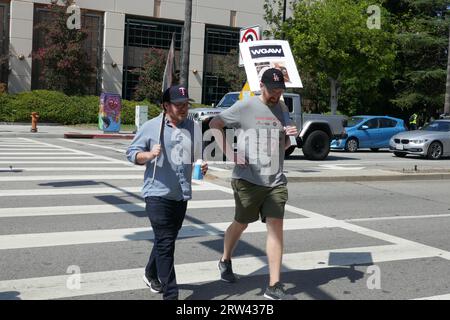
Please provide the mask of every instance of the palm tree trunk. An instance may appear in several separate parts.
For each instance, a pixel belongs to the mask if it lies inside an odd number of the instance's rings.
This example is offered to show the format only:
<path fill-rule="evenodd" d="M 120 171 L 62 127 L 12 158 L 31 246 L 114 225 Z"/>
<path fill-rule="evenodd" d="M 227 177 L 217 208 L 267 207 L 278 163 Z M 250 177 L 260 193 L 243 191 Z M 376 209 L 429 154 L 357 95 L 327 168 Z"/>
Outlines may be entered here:
<path fill-rule="evenodd" d="M 189 62 L 190 53 L 191 33 L 192 11 L 192 0 L 185 0 L 185 19 L 183 35 L 183 45 L 182 52 L 181 65 L 180 84 L 183 84 L 188 89 L 189 72 L 189 68 L 190 60 Z"/>

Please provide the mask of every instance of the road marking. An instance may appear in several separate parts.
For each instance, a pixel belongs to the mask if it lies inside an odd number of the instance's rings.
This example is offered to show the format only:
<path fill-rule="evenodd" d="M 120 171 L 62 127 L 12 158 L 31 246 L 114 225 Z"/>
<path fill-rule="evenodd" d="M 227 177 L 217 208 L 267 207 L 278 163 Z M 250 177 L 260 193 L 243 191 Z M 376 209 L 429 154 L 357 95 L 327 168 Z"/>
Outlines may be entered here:
<path fill-rule="evenodd" d="M 10 155 L 8 156 L 17 155 L 74 155 L 77 153 L 71 152 L 2 152 L 1 155 Z"/>
<path fill-rule="evenodd" d="M 24 300 L 45 299 L 55 299 L 145 289 L 147 288 L 142 279 L 144 268 L 85 273 L 80 273 L 81 283 L 80 290 L 67 289 L 67 282 L 73 274 L 54 276 L 0 281 L 0 292 L 18 292 L 19 296 L 11 295 L 11 299 L 19 298 Z M 282 272 L 330 268 L 338 266 L 344 268 L 351 265 L 358 264 L 370 265 L 384 262 L 432 257 L 434 252 L 423 251 L 413 247 L 393 245 L 380 246 L 360 247 L 284 254 Z M 180 285 L 186 284 L 212 282 L 218 281 L 217 260 L 175 265 L 177 281 Z M 248 277 L 268 274 L 267 261 L 265 256 L 257 257 L 237 258 L 233 259 L 234 270 L 242 277 Z M 342 260 L 329 263 L 329 258 L 337 253 Z M 9 299 L 4 294 L 2 299 Z"/>
<path fill-rule="evenodd" d="M 153 240 L 154 236 L 151 227 L 143 228 L 132 228 L 105 230 L 98 230 L 44 233 L 0 235 L 0 250 L 5 250 L 31 248 L 91 244 L 133 241 Z M 222 223 L 198 224 L 184 225 L 179 232 L 178 239 L 185 238 L 211 236 L 221 236 L 229 226 L 231 222 L 224 222 Z M 314 229 L 327 227 L 320 222 L 313 219 L 289 219 L 284 230 L 293 230 Z M 198 201 L 203 203 L 194 204 L 188 209 L 211 208 L 218 208 L 217 201 Z M 258 233 L 266 231 L 266 226 L 263 224 L 252 224 L 246 229 L 246 233 Z M 221 200 L 221 207 L 234 207 L 234 200 Z M 134 208 L 140 208 L 140 205 L 134 205 Z"/>
<path fill-rule="evenodd" d="M 55 190 L 54 188 L 38 189 L 2 190 L 0 190 L 0 197 L 27 196 L 47 196 L 70 195 L 98 194 L 111 194 L 134 193 L 141 193 L 141 187 L 110 187 L 104 188 L 100 187 L 92 188 L 86 188 L 64 187 L 65 188 Z M 192 191 L 211 191 L 216 190 L 221 191 L 218 189 L 214 189 L 208 186 L 198 185 L 192 185 Z M 17 210 L 18 208 L 2 208 L 0 211 L 13 209 Z"/>
<path fill-rule="evenodd" d="M 38 144 L 58 148 L 58 149 L 72 152 L 80 154 L 92 156 L 103 159 L 104 160 L 108 160 L 111 162 L 116 163 L 120 163 L 129 166 L 134 166 L 134 164 L 132 164 L 128 161 L 124 161 L 105 156 L 102 156 L 87 152 L 69 148 L 63 147 L 56 145 L 51 144 L 42 142 L 40 140 L 39 142 L 31 139 L 25 138 L 21 138 L 25 140 L 34 142 Z"/>
<path fill-rule="evenodd" d="M 63 158 L 60 158 L 63 160 L 59 161 L 26 161 L 22 160 L 16 161 L 17 160 L 4 161 L 0 161 L 0 164 L 8 164 L 12 165 L 17 164 L 116 164 L 110 161 L 66 161 L 65 162 Z"/>
<path fill-rule="evenodd" d="M 53 148 L 33 147 L 15 148 L 4 148 L 1 146 L 0 145 L 0 150 L 1 152 L 6 151 L 56 151 L 59 149 Z"/>
<path fill-rule="evenodd" d="M 434 215 L 428 215 L 408 216 L 398 216 L 384 217 L 368 218 L 364 218 L 346 219 L 342 221 L 353 222 L 365 222 L 376 221 L 391 220 L 418 219 L 439 218 L 446 218 L 450 217 L 450 214 L 436 214 Z"/>
<path fill-rule="evenodd" d="M 100 172 L 109 171 L 144 171 L 145 167 L 107 167 L 103 166 L 101 167 L 28 167 L 30 168 L 22 167 L 14 167 L 13 170 L 27 172 L 44 172 L 48 171 L 52 172 L 61 171 L 96 171 Z M 1 168 L 0 166 L 0 171 L 9 171 L 12 170 L 8 167 Z"/>
<path fill-rule="evenodd" d="M 450 294 L 446 294 L 442 295 L 439 295 L 427 297 L 421 298 L 411 299 L 414 300 L 450 300 Z"/>
<path fill-rule="evenodd" d="M 107 149 L 119 152 L 124 154 L 126 153 L 126 149 L 120 149 L 112 147 L 95 144 L 72 140 L 70 139 L 64 139 L 60 138 L 59 140 L 63 140 L 65 142 L 69 142 L 78 144 L 83 145 L 91 146 L 93 147 Z"/>
<path fill-rule="evenodd" d="M 25 217 L 40 216 L 63 215 L 93 214 L 114 213 L 137 211 L 143 211 L 145 204 L 131 204 L 121 204 L 68 206 L 34 207 L 0 208 L 0 218 L 11 217 Z M 35 192 L 22 192 L 18 191 L 6 192 L 2 191 L 1 196 L 23 196 L 27 195 L 32 196 L 61 195 L 97 194 L 105 193 L 109 194 L 130 192 L 131 193 L 140 193 L 141 188 L 125 188 L 118 190 L 114 190 L 103 188 L 97 192 L 90 189 L 85 190 L 73 188 L 73 191 L 69 190 L 48 190 L 45 192 L 38 190 Z M 194 200 L 188 202 L 188 209 L 194 209 L 228 207 L 234 207 L 234 200 Z M 201 186 L 194 186 L 192 191 L 208 191 L 212 190 Z"/>
<path fill-rule="evenodd" d="M 357 170 L 362 170 L 366 168 L 364 167 L 353 167 L 359 165 L 360 164 L 326 164 L 324 165 L 319 165 L 319 168 L 323 169 L 332 170 L 346 171 Z"/>
<path fill-rule="evenodd" d="M 43 156 L 35 157 L 16 157 L 18 156 L 12 157 L 4 157 L 0 155 L 0 160 L 24 160 L 22 161 L 29 160 L 40 160 L 38 159 L 45 160 L 45 159 L 54 160 L 56 156 L 51 156 L 47 157 L 42 155 Z M 82 156 L 60 156 L 62 157 L 58 157 L 58 159 L 63 160 L 76 160 L 74 159 L 83 160 L 93 160 L 98 159 L 94 157 Z"/>
<path fill-rule="evenodd" d="M 134 175 L 64 175 L 54 176 L 50 175 L 44 176 L 30 176 L 20 177 L 16 176 L 8 177 L 0 177 L 0 182 L 8 182 L 29 181 L 49 181 L 62 180 L 66 181 L 89 180 L 131 180 L 133 179 L 138 180 L 143 180 L 143 174 L 136 175 L 138 174 Z"/>

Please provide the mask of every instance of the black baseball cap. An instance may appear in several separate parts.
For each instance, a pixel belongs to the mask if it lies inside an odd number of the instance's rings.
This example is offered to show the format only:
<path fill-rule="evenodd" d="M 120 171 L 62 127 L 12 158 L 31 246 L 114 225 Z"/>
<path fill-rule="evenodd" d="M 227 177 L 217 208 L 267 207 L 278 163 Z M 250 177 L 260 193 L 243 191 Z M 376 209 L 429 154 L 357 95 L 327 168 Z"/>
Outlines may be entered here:
<path fill-rule="evenodd" d="M 283 73 L 278 69 L 274 68 L 270 68 L 264 72 L 261 78 L 261 82 L 269 89 L 286 89 Z"/>
<path fill-rule="evenodd" d="M 163 94 L 163 102 L 178 103 L 182 102 L 186 102 L 190 100 L 189 97 L 187 89 L 182 85 L 174 85 L 165 90 Z"/>

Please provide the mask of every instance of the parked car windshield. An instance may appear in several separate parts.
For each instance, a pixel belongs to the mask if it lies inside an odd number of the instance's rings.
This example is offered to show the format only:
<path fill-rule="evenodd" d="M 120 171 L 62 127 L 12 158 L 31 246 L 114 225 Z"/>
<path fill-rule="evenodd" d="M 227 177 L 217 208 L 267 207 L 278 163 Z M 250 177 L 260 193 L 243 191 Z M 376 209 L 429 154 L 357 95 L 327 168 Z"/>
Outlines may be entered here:
<path fill-rule="evenodd" d="M 350 117 L 352 118 L 348 119 L 347 123 L 347 127 L 353 127 L 359 124 L 363 121 L 364 121 L 364 118 L 360 117 Z"/>
<path fill-rule="evenodd" d="M 433 121 L 435 122 L 432 122 L 423 127 L 422 130 L 427 131 L 435 131 L 446 132 L 450 131 L 450 122 L 437 121 Z"/>
<path fill-rule="evenodd" d="M 239 98 L 239 94 L 226 94 L 220 101 L 217 106 L 218 107 L 223 108 L 227 108 L 232 106 Z"/>

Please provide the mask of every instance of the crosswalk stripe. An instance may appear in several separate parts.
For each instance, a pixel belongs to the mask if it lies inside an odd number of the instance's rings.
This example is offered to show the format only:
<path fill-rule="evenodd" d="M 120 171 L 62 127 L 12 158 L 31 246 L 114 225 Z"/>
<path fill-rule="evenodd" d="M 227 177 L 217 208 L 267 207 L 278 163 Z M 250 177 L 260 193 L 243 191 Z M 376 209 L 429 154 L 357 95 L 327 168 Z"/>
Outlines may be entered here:
<path fill-rule="evenodd" d="M 427 297 L 412 299 L 413 300 L 450 300 L 450 294 L 445 294 L 443 295 L 438 295 Z"/>
<path fill-rule="evenodd" d="M 450 217 L 450 214 L 436 214 L 432 215 L 427 215 L 407 216 L 401 216 L 385 217 L 365 218 L 346 219 L 345 221 L 350 222 L 369 222 L 376 221 L 395 220 L 399 220 L 418 219 L 439 218 L 446 218 Z"/>
<path fill-rule="evenodd" d="M 36 189 L 4 190 L 0 190 L 0 197 L 23 196 L 46 196 L 69 195 L 98 194 L 107 194 L 130 193 L 140 193 L 142 188 L 140 187 L 119 187 L 115 188 L 111 187 L 99 188 L 83 188 L 67 187 L 69 188 L 57 189 Z M 201 185 L 193 185 L 192 188 L 193 191 L 212 191 L 217 189 L 209 186 Z M 2 208 L 0 212 L 7 212 L 12 209 L 17 210 L 22 208 Z M 23 210 L 27 210 L 32 208 L 23 208 Z M 33 208 L 32 212 L 33 211 L 37 208 Z"/>
<path fill-rule="evenodd" d="M 101 230 L 78 231 L 46 233 L 4 235 L 0 236 L 0 250 L 22 249 L 26 248 L 49 247 L 71 245 L 93 244 L 130 241 L 153 240 L 153 233 L 150 227 L 144 228 L 129 228 L 123 229 Z M 181 229 L 178 238 L 212 236 L 219 236 L 223 234 L 230 224 L 230 222 L 225 222 L 221 223 L 199 224 L 184 225 Z M 326 225 L 314 219 L 288 219 L 284 230 L 300 230 L 333 227 L 333 225 Z M 266 226 L 263 224 L 252 224 L 246 229 L 246 233 L 257 233 L 266 231 Z M 226 205 L 230 206 L 232 201 L 228 201 Z M 205 206 L 207 209 L 211 206 Z"/>
<path fill-rule="evenodd" d="M 45 143 L 41 141 L 37 141 L 30 139 L 26 138 L 22 138 L 28 141 L 33 142 L 40 145 L 52 147 L 56 148 L 60 150 L 72 152 L 79 154 L 88 155 L 100 158 L 104 160 L 108 160 L 109 162 L 120 163 L 126 165 L 133 165 L 128 161 L 120 160 L 113 158 L 96 154 L 91 153 L 75 149 L 73 149 L 47 143 Z"/>
<path fill-rule="evenodd" d="M 44 172 L 48 171 L 52 172 L 59 171 L 96 171 L 100 172 L 107 171 L 143 171 L 146 167 L 107 167 L 103 166 L 101 167 L 27 167 L 29 168 L 23 167 L 14 167 L 13 170 L 27 172 Z M 0 171 L 8 171 L 12 169 L 8 167 L 1 168 L 0 166 Z"/>
<path fill-rule="evenodd" d="M 1 161 L 1 157 L 0 159 L 0 164 L 116 164 L 116 163 L 109 161 L 98 161 L 100 160 L 94 161 L 85 161 L 84 159 L 80 159 L 77 161 L 67 161 L 62 158 L 61 159 L 61 160 L 56 161 L 52 160 L 46 161 L 45 160 L 41 161 L 24 161 L 23 159 L 18 161 L 14 160 L 5 161 Z M 134 166 L 131 163 L 130 166 Z"/>
<path fill-rule="evenodd" d="M 54 216 L 62 216 L 86 214 L 124 213 L 133 212 L 139 212 L 144 211 L 145 205 L 144 203 L 130 203 L 126 204 L 107 204 L 78 206 L 55 206 L 51 207 L 9 208 L 0 208 L 0 218 L 29 217 Z M 234 200 L 195 200 L 188 202 L 188 209 L 198 209 L 221 208 L 229 208 L 234 207 Z"/>
<path fill-rule="evenodd" d="M 17 155 L 40 155 L 75 155 L 78 153 L 70 152 L 2 152 L 0 155 L 10 155 L 8 156 Z M 1 156 L 0 158 L 1 160 Z"/>
<path fill-rule="evenodd" d="M 59 175 L 51 176 L 53 175 L 41 176 L 22 176 L 0 177 L 0 181 L 5 182 L 31 181 L 49 181 L 62 180 L 66 181 L 83 180 L 129 180 L 136 179 L 143 180 L 143 174 L 136 175 L 138 174 L 134 175 Z"/>
<path fill-rule="evenodd" d="M 0 281 L 0 292 L 18 292 L 18 297 L 11 295 L 11 299 L 17 298 L 24 299 L 50 299 L 67 298 L 81 296 L 146 289 L 146 285 L 142 282 L 143 268 L 84 273 L 80 274 L 81 285 L 80 289 L 69 289 L 67 284 L 73 283 L 73 274 L 35 278 Z M 391 245 L 359 247 L 284 254 L 282 272 L 303 270 L 322 269 L 339 266 L 343 267 L 358 264 L 365 264 L 369 265 L 384 262 L 433 257 L 435 253 L 409 246 Z M 217 260 L 175 265 L 177 276 L 177 281 L 180 285 L 187 284 L 217 281 L 219 277 L 217 269 Z M 259 257 L 237 258 L 233 259 L 233 266 L 236 273 L 244 277 L 268 274 L 266 257 Z M 331 256 L 337 256 L 341 257 L 340 261 L 329 261 Z M 230 286 L 230 294 L 234 293 Z"/>
<path fill-rule="evenodd" d="M 37 156 L 23 157 L 15 156 L 11 157 L 5 156 L 0 156 L 0 160 L 43 160 L 47 159 L 50 160 L 54 160 L 55 158 L 54 156 L 44 155 L 40 155 L 42 156 Z M 74 159 L 81 160 L 94 160 L 99 158 L 85 156 L 81 155 L 75 156 L 71 155 L 71 156 L 67 155 L 63 155 L 63 156 L 58 157 L 58 159 L 63 160 L 76 160 Z"/>
<path fill-rule="evenodd" d="M 54 148 L 49 148 L 35 147 L 11 148 L 5 148 L 1 146 L 0 145 L 0 150 L 1 152 L 6 151 L 58 151 L 58 149 Z"/>

